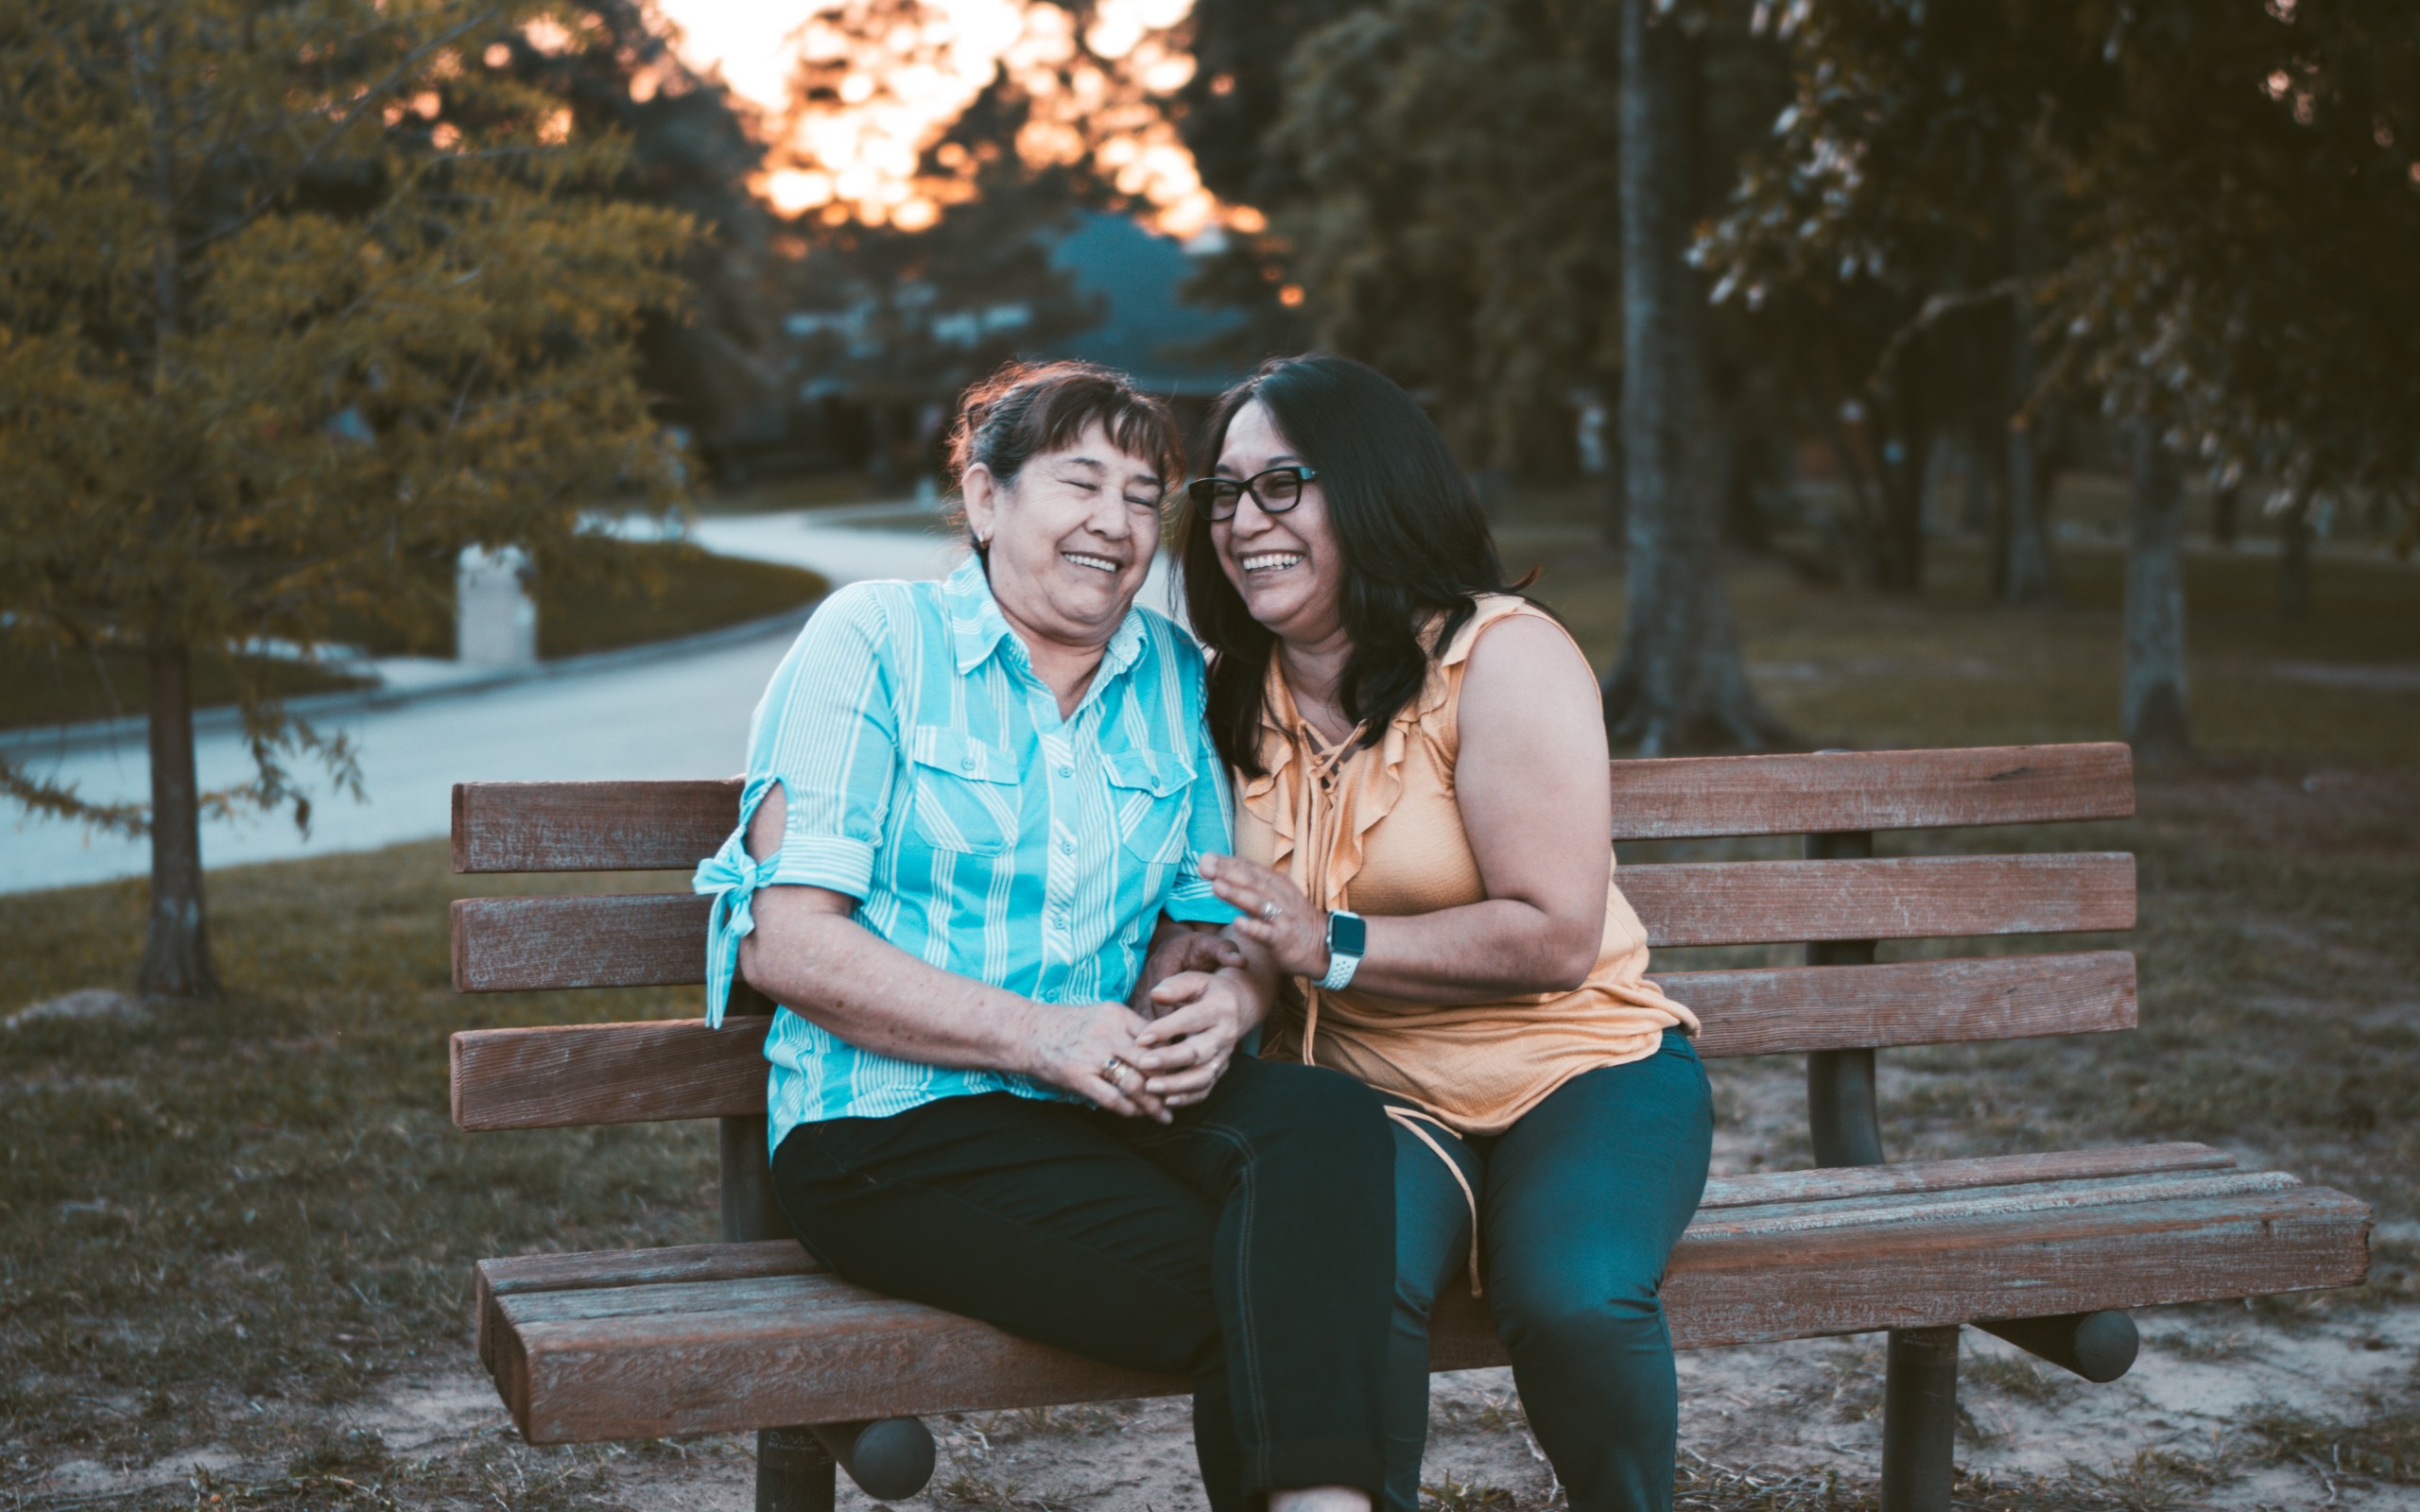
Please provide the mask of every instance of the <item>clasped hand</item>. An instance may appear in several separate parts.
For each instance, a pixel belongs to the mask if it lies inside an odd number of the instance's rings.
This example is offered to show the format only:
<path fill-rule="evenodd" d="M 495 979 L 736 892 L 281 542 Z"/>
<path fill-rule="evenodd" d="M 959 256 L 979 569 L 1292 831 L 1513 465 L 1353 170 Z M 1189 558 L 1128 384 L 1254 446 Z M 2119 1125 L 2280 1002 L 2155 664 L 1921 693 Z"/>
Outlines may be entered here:
<path fill-rule="evenodd" d="M 1112 1004 L 1037 1005 L 1040 1028 L 1034 1041 L 1034 1074 L 1118 1114 L 1169 1122 L 1175 1109 L 1202 1101 L 1230 1064 L 1235 1049 L 1253 1020 L 1251 996 L 1230 971 L 1244 968 L 1244 954 L 1232 943 L 1208 934 L 1185 934 L 1155 953 L 1148 975 L 1161 978 L 1131 1006 Z"/>

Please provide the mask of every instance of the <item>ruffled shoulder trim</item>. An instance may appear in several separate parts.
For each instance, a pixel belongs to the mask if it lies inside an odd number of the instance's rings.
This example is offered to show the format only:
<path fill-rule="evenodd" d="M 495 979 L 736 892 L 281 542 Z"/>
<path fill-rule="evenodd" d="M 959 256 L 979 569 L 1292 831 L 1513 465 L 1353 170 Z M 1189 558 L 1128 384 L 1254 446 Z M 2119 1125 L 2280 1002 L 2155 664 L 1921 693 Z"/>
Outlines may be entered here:
<path fill-rule="evenodd" d="M 1486 628 L 1505 619 L 1526 615 L 1547 621 L 1560 631 L 1564 629 L 1546 610 L 1514 594 L 1483 594 L 1478 596 L 1476 612 L 1461 627 L 1435 662 L 1439 668 L 1459 666 L 1468 660 L 1478 637 Z"/>

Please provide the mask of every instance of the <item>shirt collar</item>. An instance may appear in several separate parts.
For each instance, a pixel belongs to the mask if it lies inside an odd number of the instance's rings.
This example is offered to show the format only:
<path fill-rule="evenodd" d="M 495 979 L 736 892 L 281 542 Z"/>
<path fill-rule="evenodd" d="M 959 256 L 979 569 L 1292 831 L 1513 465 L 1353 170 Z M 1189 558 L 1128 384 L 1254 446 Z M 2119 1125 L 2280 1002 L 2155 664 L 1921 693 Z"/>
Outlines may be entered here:
<path fill-rule="evenodd" d="M 982 559 L 971 556 L 943 582 L 942 594 L 949 621 L 957 669 L 961 676 L 973 672 L 1006 641 L 1023 649 L 993 595 Z M 1139 657 L 1147 632 L 1140 609 L 1131 607 L 1105 647 L 1103 664 L 1095 677 L 1095 685 L 1125 672 Z"/>

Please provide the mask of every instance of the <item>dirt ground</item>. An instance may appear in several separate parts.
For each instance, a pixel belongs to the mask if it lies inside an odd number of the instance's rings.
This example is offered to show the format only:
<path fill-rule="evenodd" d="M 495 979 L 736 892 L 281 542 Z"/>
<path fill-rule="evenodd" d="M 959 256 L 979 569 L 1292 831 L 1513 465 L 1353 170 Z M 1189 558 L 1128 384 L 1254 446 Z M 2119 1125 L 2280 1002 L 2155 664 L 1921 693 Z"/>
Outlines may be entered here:
<path fill-rule="evenodd" d="M 1963 1332 L 1959 1451 L 1962 1504 L 2054 1509 L 2389 1509 L 2420 1505 L 2420 1305 L 2304 1311 L 2214 1305 L 2140 1313 L 2145 1349 L 2132 1373 L 2114 1384 L 2089 1385 L 1971 1328 Z M 14 1486 L 0 1506 L 47 1509 L 128 1503 L 161 1506 L 625 1508 L 677 1512 L 745 1512 L 754 1506 L 752 1446 L 741 1435 L 550 1452 L 522 1447 L 485 1379 L 457 1360 L 450 1368 L 398 1373 L 359 1400 L 317 1415 L 302 1452 L 252 1456 L 207 1444 L 146 1464 L 66 1459 Z M 1694 1352 L 1681 1356 L 1683 1507 L 1805 1508 L 1869 1505 L 1880 1453 L 1881 1340 L 1863 1336 Z M 943 1457 L 927 1492 L 900 1506 L 1016 1512 L 1202 1512 L 1185 1401 L 1179 1398 L 934 1419 Z M 1529 1434 L 1510 1370 L 1489 1368 L 1435 1377 L 1424 1505 L 1441 1512 L 1524 1512 L 1564 1505 L 1552 1472 Z M 1722 1064 L 1716 1174 L 1739 1174 L 1782 1163 L 1804 1120 L 1803 1090 L 1793 1065 L 1763 1060 Z M 1901 1106 L 1919 1101 L 1927 1073 L 1886 1068 L 1885 1098 Z M 859 1510 L 878 1504 L 842 1478 L 840 1506 Z M 2403 1220 L 2387 1237 L 2409 1243 L 2417 1226 Z"/>

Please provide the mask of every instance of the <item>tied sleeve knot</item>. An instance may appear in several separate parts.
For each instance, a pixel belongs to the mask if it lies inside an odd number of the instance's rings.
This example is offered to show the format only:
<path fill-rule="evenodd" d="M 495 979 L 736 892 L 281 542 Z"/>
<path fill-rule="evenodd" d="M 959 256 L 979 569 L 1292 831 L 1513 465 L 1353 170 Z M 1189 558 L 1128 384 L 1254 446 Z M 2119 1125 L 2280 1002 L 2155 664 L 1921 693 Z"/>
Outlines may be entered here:
<path fill-rule="evenodd" d="M 714 855 L 700 863 L 692 878 L 693 892 L 714 897 L 708 920 L 705 1020 L 710 1028 L 721 1026 L 735 976 L 740 941 L 754 931 L 752 903 L 754 890 L 773 881 L 779 856 L 759 863 L 748 852 L 746 841 L 747 823 L 743 823 Z"/>

